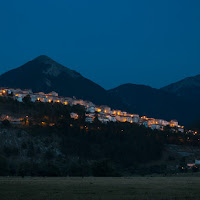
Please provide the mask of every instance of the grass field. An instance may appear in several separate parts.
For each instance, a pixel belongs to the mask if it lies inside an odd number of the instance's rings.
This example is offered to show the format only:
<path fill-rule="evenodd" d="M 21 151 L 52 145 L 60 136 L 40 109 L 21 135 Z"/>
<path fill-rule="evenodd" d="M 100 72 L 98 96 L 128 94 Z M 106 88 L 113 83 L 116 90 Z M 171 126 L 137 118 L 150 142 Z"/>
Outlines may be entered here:
<path fill-rule="evenodd" d="M 0 178 L 0 200 L 83 200 L 127 200 L 140 200 L 138 199 L 147 200 L 164 200 L 168 199 L 172 200 L 195 200 L 200 199 L 200 177 L 143 177 L 121 178 L 96 178 L 90 177 L 88 178 L 15 178 Z"/>

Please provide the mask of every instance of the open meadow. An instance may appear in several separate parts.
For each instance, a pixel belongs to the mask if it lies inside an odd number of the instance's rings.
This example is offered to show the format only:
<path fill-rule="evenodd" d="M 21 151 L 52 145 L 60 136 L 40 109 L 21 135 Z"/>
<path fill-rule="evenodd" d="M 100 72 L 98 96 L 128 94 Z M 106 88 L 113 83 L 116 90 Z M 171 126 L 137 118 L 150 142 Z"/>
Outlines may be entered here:
<path fill-rule="evenodd" d="M 67 200 L 65 199 L 74 200 L 127 200 L 162 200 L 168 199 L 179 200 L 195 200 L 200 199 L 200 177 L 138 177 L 102 178 L 97 178 L 93 177 L 83 178 L 22 178 L 1 178 L 0 180 L 0 199 L 3 200 Z"/>

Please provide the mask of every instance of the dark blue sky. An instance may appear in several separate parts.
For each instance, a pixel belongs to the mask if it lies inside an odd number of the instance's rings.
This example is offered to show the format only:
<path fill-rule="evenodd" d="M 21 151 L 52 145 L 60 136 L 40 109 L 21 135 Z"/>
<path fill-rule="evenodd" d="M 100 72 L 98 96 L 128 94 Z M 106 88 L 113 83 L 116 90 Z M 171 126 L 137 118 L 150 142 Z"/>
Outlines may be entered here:
<path fill-rule="evenodd" d="M 0 73 L 2 73 L 19 66 L 39 55 L 45 54 L 64 65 L 69 66 L 79 72 L 86 77 L 96 82 L 107 89 L 117 86 L 124 83 L 133 83 L 146 84 L 158 88 L 179 80 L 185 77 L 200 74 L 200 0 L 141 0 L 137 1 L 133 0 L 16 0 L 7 0 L 5 1 L 0 1 Z"/>

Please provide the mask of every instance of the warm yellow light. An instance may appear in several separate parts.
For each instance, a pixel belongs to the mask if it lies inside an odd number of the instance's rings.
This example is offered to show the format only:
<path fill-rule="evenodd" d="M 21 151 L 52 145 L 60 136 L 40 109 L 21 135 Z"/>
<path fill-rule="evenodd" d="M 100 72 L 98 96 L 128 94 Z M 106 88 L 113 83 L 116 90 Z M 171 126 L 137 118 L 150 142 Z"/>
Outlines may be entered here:
<path fill-rule="evenodd" d="M 37 98 L 38 102 L 40 99 L 41 98 Z"/>
<path fill-rule="evenodd" d="M 64 102 L 65 105 L 69 104 L 67 103 L 69 102 Z"/>
<path fill-rule="evenodd" d="M 52 100 L 51 99 L 47 100 L 49 101 L 50 104 Z"/>
<path fill-rule="evenodd" d="M 3 89 L 3 93 L 6 93 L 5 89 L 4 91 Z"/>
<path fill-rule="evenodd" d="M 107 110 L 106 110 L 103 112 L 107 113 Z"/>
<path fill-rule="evenodd" d="M 61 101 L 59 100 L 55 101 L 58 103 Z"/>
<path fill-rule="evenodd" d="M 98 112 L 101 112 L 101 109 L 97 109 Z"/>

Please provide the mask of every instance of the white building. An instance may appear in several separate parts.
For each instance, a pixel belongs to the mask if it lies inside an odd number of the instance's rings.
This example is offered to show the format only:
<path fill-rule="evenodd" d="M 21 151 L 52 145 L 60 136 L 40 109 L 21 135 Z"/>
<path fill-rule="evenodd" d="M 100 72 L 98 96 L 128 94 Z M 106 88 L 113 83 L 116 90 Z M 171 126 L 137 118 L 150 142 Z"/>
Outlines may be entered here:
<path fill-rule="evenodd" d="M 70 113 L 70 117 L 74 119 L 78 119 L 78 114 L 76 113 L 72 113 L 74 112 Z"/>
<path fill-rule="evenodd" d="M 85 122 L 92 123 L 93 123 L 93 117 L 88 116 L 85 118 Z"/>
<path fill-rule="evenodd" d="M 111 112 L 111 108 L 107 106 L 103 105 L 101 107 L 100 105 L 101 112 L 108 114 L 112 113 Z"/>
<path fill-rule="evenodd" d="M 151 127 L 152 131 L 153 130 L 157 129 L 155 130 L 161 130 L 162 126 L 159 124 L 152 124 Z"/>
<path fill-rule="evenodd" d="M 107 117 L 101 116 L 98 117 L 98 118 L 100 122 L 104 123 L 108 123 L 110 121 Z"/>
<path fill-rule="evenodd" d="M 88 107 L 86 108 L 86 112 L 93 113 L 95 113 L 95 107 L 93 106 Z"/>

